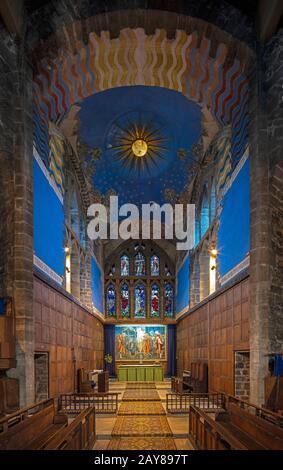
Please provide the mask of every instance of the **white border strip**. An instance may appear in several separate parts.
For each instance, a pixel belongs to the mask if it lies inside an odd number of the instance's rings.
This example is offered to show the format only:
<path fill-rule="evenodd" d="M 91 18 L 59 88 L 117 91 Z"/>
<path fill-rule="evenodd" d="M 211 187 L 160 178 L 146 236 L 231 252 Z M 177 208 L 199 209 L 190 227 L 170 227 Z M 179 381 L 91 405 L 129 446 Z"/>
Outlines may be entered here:
<path fill-rule="evenodd" d="M 92 309 L 96 316 L 98 316 L 103 322 L 105 321 L 105 317 L 96 307 L 92 306 Z"/>
<path fill-rule="evenodd" d="M 184 308 L 178 313 L 177 312 L 175 319 L 176 317 L 176 321 L 177 320 L 184 315 L 184 314 L 188 312 L 190 308 L 189 304 Z"/>
<path fill-rule="evenodd" d="M 249 267 L 250 263 L 250 256 L 248 255 L 248 256 L 236 266 L 232 269 L 226 274 L 219 279 L 221 286 L 228 282 L 229 281 L 243 270 L 248 267 Z"/>
<path fill-rule="evenodd" d="M 50 186 L 51 186 L 62 205 L 63 205 L 63 197 L 52 178 L 51 178 L 49 173 L 47 169 L 37 151 L 35 147 L 33 147 L 33 155 L 43 173 L 47 180 Z"/>
<path fill-rule="evenodd" d="M 228 182 L 226 184 L 223 190 L 222 195 L 224 196 L 228 191 L 237 177 L 239 173 L 243 167 L 247 160 L 249 156 L 249 147 L 247 147 L 241 159 L 238 163 Z"/>
<path fill-rule="evenodd" d="M 34 254 L 33 259 L 33 261 L 34 265 L 46 274 L 56 282 L 61 285 L 63 284 L 63 278 L 60 276 L 53 270 L 47 265 L 39 258 Z"/>

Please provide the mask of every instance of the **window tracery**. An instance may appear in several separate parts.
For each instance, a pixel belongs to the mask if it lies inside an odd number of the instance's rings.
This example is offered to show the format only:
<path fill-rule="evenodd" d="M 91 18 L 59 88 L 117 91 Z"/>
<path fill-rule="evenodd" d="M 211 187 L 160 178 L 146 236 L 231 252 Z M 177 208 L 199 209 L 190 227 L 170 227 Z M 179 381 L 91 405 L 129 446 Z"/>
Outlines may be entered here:
<path fill-rule="evenodd" d="M 109 317 L 115 317 L 118 319 L 140 319 L 155 318 L 160 320 L 174 317 L 174 265 L 166 255 L 156 245 L 151 242 L 139 242 L 130 242 L 119 249 L 106 260 L 105 271 L 106 275 L 105 280 L 106 289 L 105 293 L 108 304 L 106 306 L 106 315 Z M 113 288 L 109 292 L 109 285 Z"/>
<path fill-rule="evenodd" d="M 106 295 L 106 308 L 107 316 L 111 317 L 115 317 L 116 315 L 116 294 L 115 287 L 113 283 L 110 283 L 107 288 Z"/>

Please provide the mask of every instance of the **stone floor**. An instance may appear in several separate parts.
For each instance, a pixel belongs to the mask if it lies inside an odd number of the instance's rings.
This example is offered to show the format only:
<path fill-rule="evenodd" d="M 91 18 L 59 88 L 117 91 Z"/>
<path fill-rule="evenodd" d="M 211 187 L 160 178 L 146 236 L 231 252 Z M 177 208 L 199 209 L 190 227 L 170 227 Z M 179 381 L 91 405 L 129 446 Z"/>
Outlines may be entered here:
<path fill-rule="evenodd" d="M 193 449 L 187 437 L 188 433 L 188 415 L 166 415 L 168 424 L 171 429 L 175 445 L 178 450 L 193 450 Z M 98 414 L 96 417 L 96 427 L 97 439 L 93 450 L 106 450 L 112 437 L 111 435 L 117 419 L 117 415 L 108 415 Z M 160 398 L 160 401 L 166 412 L 166 395 L 170 390 L 170 381 L 165 381 L 163 382 L 155 382 L 156 389 Z M 119 404 L 121 404 L 126 387 L 126 382 L 122 382 L 112 381 L 110 384 L 110 392 L 115 392 L 119 393 Z M 132 419 L 136 419 L 134 415 Z"/>

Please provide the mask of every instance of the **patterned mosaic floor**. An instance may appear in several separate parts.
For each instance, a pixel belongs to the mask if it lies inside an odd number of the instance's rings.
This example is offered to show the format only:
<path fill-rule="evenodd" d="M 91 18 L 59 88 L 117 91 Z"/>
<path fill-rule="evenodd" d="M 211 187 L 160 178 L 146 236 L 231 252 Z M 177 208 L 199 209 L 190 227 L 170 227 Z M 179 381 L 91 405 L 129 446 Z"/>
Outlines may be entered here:
<path fill-rule="evenodd" d="M 146 437 L 141 438 L 135 437 L 137 438 L 113 438 L 110 442 L 108 446 L 108 450 L 176 450 L 176 446 L 172 438 L 161 438 L 157 437 L 151 438 Z"/>
<path fill-rule="evenodd" d="M 115 422 L 112 432 L 112 438 L 109 443 L 107 449 L 110 450 L 176 450 L 176 446 L 173 438 L 173 434 L 167 419 L 166 414 L 161 402 L 160 396 L 156 388 L 155 383 L 147 382 L 126 383 L 126 388 L 118 412 L 118 416 Z"/>
<path fill-rule="evenodd" d="M 164 415 L 166 414 L 164 409 L 161 403 L 156 401 L 157 402 L 122 402 L 119 408 L 118 415 Z"/>
<path fill-rule="evenodd" d="M 156 387 L 155 383 L 151 382 L 127 382 L 126 389 L 156 389 Z"/>
<path fill-rule="evenodd" d="M 122 400 L 125 401 L 160 401 L 160 398 L 158 393 L 156 389 L 126 389 L 123 396 Z"/>
<path fill-rule="evenodd" d="M 162 416 L 118 416 L 116 421 L 112 432 L 112 436 L 123 437 L 136 437 L 140 436 L 143 437 L 150 436 L 171 437 L 172 433 L 166 417 Z"/>

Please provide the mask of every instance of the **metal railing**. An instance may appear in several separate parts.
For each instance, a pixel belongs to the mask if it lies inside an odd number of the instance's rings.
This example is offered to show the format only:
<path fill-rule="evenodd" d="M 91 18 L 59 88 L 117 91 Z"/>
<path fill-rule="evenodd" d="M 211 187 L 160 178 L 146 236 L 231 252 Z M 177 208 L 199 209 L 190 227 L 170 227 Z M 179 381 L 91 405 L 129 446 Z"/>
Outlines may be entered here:
<path fill-rule="evenodd" d="M 168 393 L 166 396 L 166 408 L 167 412 L 172 414 L 185 413 L 189 413 L 191 405 L 195 406 L 199 408 L 208 409 L 220 409 L 224 407 L 224 395 L 221 393 L 193 393 L 189 394 L 187 393 L 183 394 L 179 393 Z"/>
<path fill-rule="evenodd" d="M 68 394 L 60 394 L 58 402 L 58 411 L 63 412 L 69 414 L 76 414 L 90 407 L 95 407 L 96 414 L 108 414 L 117 413 L 118 409 L 118 393 L 98 393 L 94 394 L 90 393 L 70 393 Z"/>

